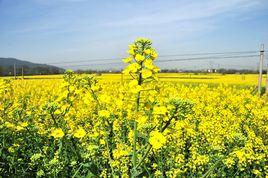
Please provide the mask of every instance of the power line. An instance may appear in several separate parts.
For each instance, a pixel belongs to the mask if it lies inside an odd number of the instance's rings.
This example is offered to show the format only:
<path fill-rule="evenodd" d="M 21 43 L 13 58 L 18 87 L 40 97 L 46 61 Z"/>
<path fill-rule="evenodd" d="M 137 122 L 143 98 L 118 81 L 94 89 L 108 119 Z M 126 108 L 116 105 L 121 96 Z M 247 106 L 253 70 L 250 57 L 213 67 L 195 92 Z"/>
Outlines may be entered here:
<path fill-rule="evenodd" d="M 174 54 L 160 55 L 158 56 L 159 58 L 183 56 L 188 56 L 205 55 L 217 55 L 234 54 L 248 54 L 257 53 L 260 51 L 234 51 L 232 52 L 217 52 L 199 53 L 192 53 L 178 54 Z M 68 64 L 75 63 L 92 62 L 109 61 L 116 60 L 124 58 L 125 57 L 120 57 L 116 58 L 94 58 L 86 60 L 70 61 L 62 61 L 50 63 L 46 63 L 48 64 L 52 64 L 50 65 L 57 64 Z"/>
<path fill-rule="evenodd" d="M 63 67 L 87 67 L 99 65 L 120 65 L 124 63 L 121 62 L 115 62 L 111 63 L 94 63 L 90 64 L 78 65 L 74 65 L 60 66 Z"/>
<path fill-rule="evenodd" d="M 234 55 L 236 56 L 213 56 L 201 57 L 185 58 L 181 58 L 173 59 L 163 60 L 155 61 L 155 63 L 174 62 L 183 61 L 188 61 L 203 60 L 220 59 L 226 59 L 249 58 L 257 57 L 260 55 L 244 55 L 240 56 Z M 74 65 L 60 66 L 63 67 L 88 67 L 96 65 L 121 65 L 124 63 L 120 62 L 112 62 L 110 63 L 93 63 L 84 65 L 78 64 L 80 65 Z"/>
<path fill-rule="evenodd" d="M 78 63 L 85 62 L 95 62 L 104 61 L 108 61 L 121 59 L 124 57 L 120 58 L 95 58 L 87 60 L 83 60 L 73 61 L 66 61 L 51 63 L 46 63 L 49 64 L 64 64 L 67 63 L 65 64 L 72 63 L 76 63 L 80 62 Z"/>
<path fill-rule="evenodd" d="M 193 53 L 177 54 L 159 55 L 159 57 L 165 57 L 180 56 L 188 56 L 203 55 L 216 55 L 231 54 L 248 54 L 253 53 L 257 53 L 260 51 L 234 51 L 232 52 L 216 52 L 200 53 Z"/>
<path fill-rule="evenodd" d="M 202 60 L 220 59 L 226 59 L 241 58 L 246 58 L 244 57 L 248 58 L 260 56 L 258 55 L 245 55 L 243 56 L 213 56 L 201 57 L 189 58 L 173 59 L 166 60 L 156 61 L 156 63 L 165 62 L 180 61 L 187 61 Z"/>

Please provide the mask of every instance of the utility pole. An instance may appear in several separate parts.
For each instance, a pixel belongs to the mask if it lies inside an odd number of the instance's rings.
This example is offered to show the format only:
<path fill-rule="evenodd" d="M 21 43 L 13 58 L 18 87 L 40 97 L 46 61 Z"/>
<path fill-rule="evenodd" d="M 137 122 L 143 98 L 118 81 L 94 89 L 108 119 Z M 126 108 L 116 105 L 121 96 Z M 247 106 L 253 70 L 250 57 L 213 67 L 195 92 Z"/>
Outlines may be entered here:
<path fill-rule="evenodd" d="M 266 80 L 265 93 L 268 94 L 268 57 L 267 59 L 267 67 L 266 71 L 267 69 Z M 263 50 L 263 59 L 264 57 L 264 48 Z"/>
<path fill-rule="evenodd" d="M 14 79 L 16 79 L 16 64 L 14 62 Z"/>
<path fill-rule="evenodd" d="M 24 70 L 22 65 L 22 79 L 24 79 Z"/>
<path fill-rule="evenodd" d="M 261 44 L 260 53 L 260 58 L 259 67 L 259 71 L 258 86 L 258 93 L 261 94 L 261 90 L 262 80 L 262 74 L 263 66 L 264 52 L 264 44 Z"/>

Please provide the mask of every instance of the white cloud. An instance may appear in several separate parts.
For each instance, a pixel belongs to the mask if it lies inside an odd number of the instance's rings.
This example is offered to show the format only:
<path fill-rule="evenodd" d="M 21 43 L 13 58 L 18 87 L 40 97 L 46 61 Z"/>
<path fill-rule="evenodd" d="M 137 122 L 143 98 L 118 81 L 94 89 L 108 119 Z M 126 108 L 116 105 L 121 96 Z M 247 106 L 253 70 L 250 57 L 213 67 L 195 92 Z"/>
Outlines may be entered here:
<path fill-rule="evenodd" d="M 189 3 L 189 2 L 184 4 L 172 3 L 167 6 L 163 5 L 162 9 L 154 11 L 154 13 L 147 13 L 147 12 L 120 20 L 116 21 L 109 22 L 103 25 L 112 26 L 117 26 L 121 27 L 122 26 L 153 25 L 157 25 L 161 24 L 179 22 L 184 21 L 188 21 L 201 20 L 205 18 L 212 18 L 225 13 L 232 13 L 237 14 L 249 9 L 257 5 L 258 5 L 258 1 L 244 0 L 226 0 L 222 1 L 197 1 Z M 167 0 L 162 2 L 167 3 Z"/>

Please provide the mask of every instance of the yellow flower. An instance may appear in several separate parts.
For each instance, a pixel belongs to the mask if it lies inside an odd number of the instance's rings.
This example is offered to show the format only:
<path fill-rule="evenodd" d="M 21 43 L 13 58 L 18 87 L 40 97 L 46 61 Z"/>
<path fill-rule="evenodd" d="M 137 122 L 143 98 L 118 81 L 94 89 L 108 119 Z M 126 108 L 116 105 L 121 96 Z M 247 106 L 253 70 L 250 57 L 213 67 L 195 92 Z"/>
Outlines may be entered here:
<path fill-rule="evenodd" d="M 133 139 L 134 135 L 133 130 L 130 130 L 128 134 L 128 138 L 131 143 L 133 142 Z"/>
<path fill-rule="evenodd" d="M 15 151 L 13 147 L 9 147 L 8 150 L 10 153 L 14 153 Z"/>
<path fill-rule="evenodd" d="M 28 123 L 27 122 L 23 122 L 19 125 L 22 127 L 27 127 L 28 125 Z"/>
<path fill-rule="evenodd" d="M 128 58 L 124 58 L 123 61 L 125 63 L 129 63 L 133 60 L 132 59 L 131 57 L 126 57 Z"/>
<path fill-rule="evenodd" d="M 5 125 L 6 127 L 11 129 L 15 127 L 15 125 L 9 122 L 5 122 Z"/>
<path fill-rule="evenodd" d="M 104 139 L 100 139 L 100 143 L 101 145 L 105 145 L 105 143 L 106 143 Z"/>
<path fill-rule="evenodd" d="M 201 155 L 198 154 L 193 156 L 195 159 L 193 160 L 193 164 L 197 166 L 204 165 L 209 162 L 209 156 L 207 155 Z"/>
<path fill-rule="evenodd" d="M 55 128 L 57 129 L 52 129 L 51 134 L 52 137 L 57 138 L 61 138 L 65 135 L 61 128 Z"/>
<path fill-rule="evenodd" d="M 151 77 L 152 75 L 152 71 L 146 69 L 142 69 L 141 74 L 142 72 L 142 77 L 146 79 L 147 78 Z"/>
<path fill-rule="evenodd" d="M 122 157 L 127 156 L 130 151 L 124 144 L 118 144 L 116 149 L 113 150 L 113 155 L 115 159 L 118 159 Z"/>
<path fill-rule="evenodd" d="M 151 54 L 151 56 L 153 60 L 157 58 L 158 55 L 157 54 L 155 51 L 152 51 Z"/>
<path fill-rule="evenodd" d="M 162 177 L 162 172 L 160 170 L 156 170 L 155 173 L 154 173 L 156 177 Z"/>
<path fill-rule="evenodd" d="M 228 157 L 230 158 L 226 158 L 226 161 L 225 159 L 224 163 L 228 168 L 232 167 L 235 163 L 236 162 L 232 159 L 234 158 Z"/>
<path fill-rule="evenodd" d="M 138 61 L 136 62 L 141 62 L 145 60 L 145 57 L 143 55 L 137 54 L 135 57 L 135 59 Z"/>
<path fill-rule="evenodd" d="M 79 129 L 74 132 L 74 137 L 78 138 L 82 138 L 86 135 L 86 131 L 82 128 L 80 127 Z"/>
<path fill-rule="evenodd" d="M 16 130 L 19 131 L 23 130 L 24 128 L 20 126 L 16 126 Z"/>
<path fill-rule="evenodd" d="M 129 65 L 125 70 L 127 70 L 133 73 L 135 73 L 139 70 L 137 69 L 140 69 L 140 65 L 136 63 L 133 63 Z"/>
<path fill-rule="evenodd" d="M 100 91 L 101 89 L 101 87 L 97 85 L 95 85 L 91 87 L 92 91 Z"/>
<path fill-rule="evenodd" d="M 129 48 L 128 53 L 131 55 L 135 55 L 135 50 L 134 52 L 135 46 L 133 45 L 129 45 Z"/>
<path fill-rule="evenodd" d="M 128 85 L 129 85 L 130 88 L 135 87 L 138 85 L 138 81 L 137 80 L 133 80 L 131 81 L 130 81 Z"/>
<path fill-rule="evenodd" d="M 160 68 L 159 68 L 155 66 L 154 65 L 153 72 L 155 72 L 156 73 L 160 71 Z"/>
<path fill-rule="evenodd" d="M 130 90 L 132 93 L 137 93 L 141 91 L 142 89 L 143 88 L 139 85 L 138 85 L 134 87 Z"/>
<path fill-rule="evenodd" d="M 99 111 L 98 112 L 98 116 L 100 117 L 104 117 L 108 118 L 110 116 L 110 112 L 106 110 L 101 110 Z"/>
<path fill-rule="evenodd" d="M 159 149 L 166 143 L 166 139 L 163 135 L 163 134 L 158 131 L 152 131 L 150 134 L 149 142 L 152 146 L 153 149 Z"/>
<path fill-rule="evenodd" d="M 151 51 L 150 49 L 146 49 L 145 48 L 144 53 L 148 55 L 149 53 L 150 55 Z"/>
<path fill-rule="evenodd" d="M 258 176 L 261 176 L 261 172 L 259 170 L 255 169 L 254 168 L 252 172 L 254 172 L 252 173 Z"/>
<path fill-rule="evenodd" d="M 167 113 L 167 108 L 164 106 L 155 106 L 153 109 L 153 113 L 157 115 L 163 115 Z"/>
<path fill-rule="evenodd" d="M 147 117 L 145 116 L 140 116 L 137 118 L 137 122 L 140 124 L 138 126 L 145 124 L 147 121 Z"/>
<path fill-rule="evenodd" d="M 40 153 L 35 153 L 37 154 L 33 154 L 30 159 L 32 162 L 36 161 L 42 157 L 44 156 Z"/>
<path fill-rule="evenodd" d="M 144 63 L 144 65 L 146 68 L 151 70 L 154 69 L 154 64 L 153 66 L 152 60 L 146 60 Z"/>
<path fill-rule="evenodd" d="M 155 162 L 154 164 L 153 162 L 152 167 L 154 170 L 157 169 L 158 166 Z"/>
<path fill-rule="evenodd" d="M 39 170 L 38 172 L 37 170 L 37 176 L 40 177 L 44 175 L 45 174 L 43 170 Z"/>
<path fill-rule="evenodd" d="M 99 101 L 102 103 L 109 103 L 111 101 L 111 97 L 109 95 L 105 94 L 100 96 L 99 97 Z"/>
<path fill-rule="evenodd" d="M 8 148 L 8 151 L 11 153 L 15 152 L 15 148 L 19 147 L 21 145 L 17 144 L 13 144 L 12 146 Z"/>

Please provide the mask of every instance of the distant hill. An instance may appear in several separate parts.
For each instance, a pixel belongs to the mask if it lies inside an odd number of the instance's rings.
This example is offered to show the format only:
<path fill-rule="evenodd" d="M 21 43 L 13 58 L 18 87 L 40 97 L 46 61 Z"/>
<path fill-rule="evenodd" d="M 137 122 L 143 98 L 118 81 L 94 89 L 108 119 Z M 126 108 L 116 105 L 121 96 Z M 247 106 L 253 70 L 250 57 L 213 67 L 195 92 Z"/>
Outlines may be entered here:
<path fill-rule="evenodd" d="M 15 58 L 0 58 L 0 76 L 14 75 L 14 64 L 16 64 L 16 71 L 17 75 L 21 75 L 22 71 L 22 67 L 24 75 L 37 75 L 44 74 L 42 75 L 49 74 L 59 74 L 64 72 L 65 70 L 61 68 L 55 66 L 43 64 L 34 63 L 17 59 Z"/>

